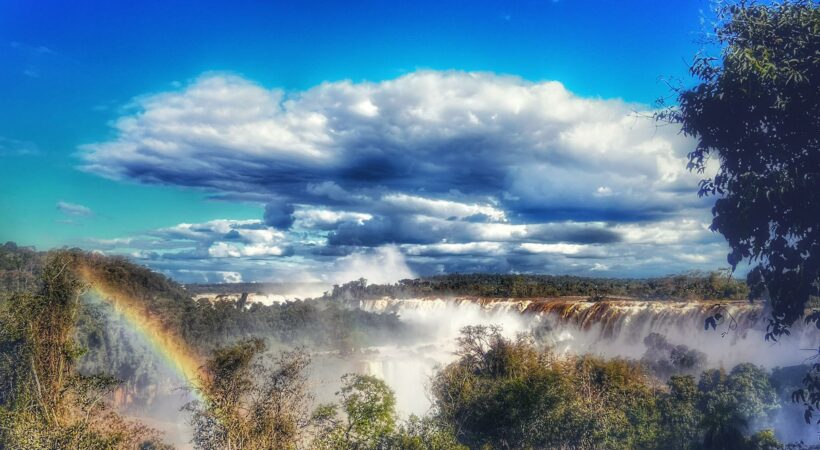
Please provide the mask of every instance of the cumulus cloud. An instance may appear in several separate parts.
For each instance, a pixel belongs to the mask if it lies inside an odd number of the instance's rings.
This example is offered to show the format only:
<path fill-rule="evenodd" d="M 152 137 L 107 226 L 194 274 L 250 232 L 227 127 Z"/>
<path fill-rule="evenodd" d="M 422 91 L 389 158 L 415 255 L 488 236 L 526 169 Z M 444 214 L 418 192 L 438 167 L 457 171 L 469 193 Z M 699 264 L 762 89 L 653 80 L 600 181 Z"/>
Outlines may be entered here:
<path fill-rule="evenodd" d="M 408 255 L 421 256 L 464 255 L 495 255 L 500 256 L 505 253 L 506 248 L 503 244 L 496 242 L 470 242 L 468 243 L 445 243 L 426 245 L 410 245 L 405 247 L 405 250 Z"/>
<path fill-rule="evenodd" d="M 414 196 L 403 194 L 391 194 L 382 197 L 382 202 L 387 206 L 391 206 L 400 211 L 442 218 L 456 218 L 460 219 L 471 218 L 479 216 L 492 221 L 506 221 L 505 212 L 491 205 L 472 204 L 468 204 L 452 201 L 437 199 L 431 199 L 418 196 Z"/>
<path fill-rule="evenodd" d="M 378 188 L 384 204 L 442 213 L 442 197 L 494 198 L 500 207 L 469 205 L 497 221 L 506 214 L 541 215 L 580 210 L 591 216 L 606 218 L 621 211 L 651 215 L 697 202 L 696 197 L 680 191 L 680 186 L 695 179 L 684 170 L 685 141 L 673 128 L 657 128 L 654 122 L 634 112 L 640 107 L 615 100 L 586 99 L 572 94 L 557 82 L 534 82 L 486 73 L 421 71 L 380 83 L 329 82 L 303 92 L 290 94 L 265 88 L 240 77 L 225 75 L 206 75 L 180 91 L 147 96 L 138 100 L 141 112 L 117 120 L 115 140 L 83 146 L 83 169 L 109 177 L 203 188 L 221 192 L 255 195 L 266 191 L 288 203 L 332 201 L 355 202 Z M 463 207 L 453 213 L 465 214 Z"/>
<path fill-rule="evenodd" d="M 525 251 L 531 253 L 556 253 L 568 255 L 572 255 L 577 254 L 586 248 L 584 245 L 559 243 L 555 244 L 531 243 L 522 243 L 521 248 Z"/>
<path fill-rule="evenodd" d="M 185 223 L 153 231 L 149 233 L 140 240 L 131 240 L 123 242 L 113 242 L 113 246 L 126 246 L 143 250 L 150 249 L 154 252 L 140 254 L 141 257 L 175 259 L 218 258 L 258 257 L 271 256 L 284 256 L 291 253 L 284 233 L 268 226 L 258 220 L 214 220 L 208 222 L 196 224 Z M 161 253 L 155 252 L 162 249 Z"/>
<path fill-rule="evenodd" d="M 656 127 L 645 107 L 616 100 L 584 98 L 571 93 L 559 81 L 535 82 L 489 73 L 418 71 L 395 79 L 378 82 L 328 82 L 299 93 L 270 89 L 235 75 L 208 74 L 175 91 L 138 97 L 136 111 L 114 121 L 114 139 L 81 147 L 82 169 L 110 178 L 199 189 L 218 199 L 265 204 L 261 220 L 184 224 L 127 238 L 136 255 L 169 267 L 173 260 L 212 265 L 211 270 L 232 271 L 227 262 L 264 261 L 285 274 L 302 268 L 358 277 L 336 265 L 341 258 L 348 266 L 370 272 L 370 260 L 392 265 L 400 274 L 451 271 L 544 271 L 584 273 L 595 269 L 623 275 L 672 272 L 685 264 L 702 266 L 723 264 L 715 236 L 707 230 L 708 200 L 695 196 L 698 176 L 685 171 L 685 156 L 692 144 L 673 127 Z M 245 280 L 260 268 L 242 262 Z"/>
<path fill-rule="evenodd" d="M 372 214 L 343 211 L 336 211 L 329 209 L 319 208 L 321 209 L 300 209 L 294 213 L 294 218 L 298 226 L 302 228 L 325 230 L 331 230 L 341 223 L 350 223 L 361 224 L 373 218 Z"/>

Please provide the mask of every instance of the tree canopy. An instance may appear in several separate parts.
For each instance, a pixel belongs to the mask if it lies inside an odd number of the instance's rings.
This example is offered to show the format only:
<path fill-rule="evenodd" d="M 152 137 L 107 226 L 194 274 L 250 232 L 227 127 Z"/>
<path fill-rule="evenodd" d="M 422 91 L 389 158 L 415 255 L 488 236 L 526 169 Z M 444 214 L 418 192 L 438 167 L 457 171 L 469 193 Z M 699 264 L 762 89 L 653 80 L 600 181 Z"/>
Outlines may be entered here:
<path fill-rule="evenodd" d="M 771 303 L 771 316 L 767 338 L 774 339 L 788 333 L 789 326 L 802 317 L 812 296 L 817 296 L 820 279 L 820 93 L 820 8 L 814 0 L 789 0 L 766 5 L 742 1 L 719 8 L 714 37 L 722 51 L 719 57 L 698 55 L 690 71 L 700 81 L 695 87 L 679 91 L 679 107 L 661 115 L 681 124 L 683 133 L 696 139 L 696 146 L 689 156 L 689 169 L 708 175 L 713 157 L 719 161 L 718 171 L 700 182 L 699 195 L 716 197 L 711 228 L 725 236 L 731 248 L 727 261 L 734 269 L 744 260 L 752 265 L 747 278 L 753 296 L 763 295 Z M 817 323 L 820 313 L 812 312 L 807 318 Z"/>

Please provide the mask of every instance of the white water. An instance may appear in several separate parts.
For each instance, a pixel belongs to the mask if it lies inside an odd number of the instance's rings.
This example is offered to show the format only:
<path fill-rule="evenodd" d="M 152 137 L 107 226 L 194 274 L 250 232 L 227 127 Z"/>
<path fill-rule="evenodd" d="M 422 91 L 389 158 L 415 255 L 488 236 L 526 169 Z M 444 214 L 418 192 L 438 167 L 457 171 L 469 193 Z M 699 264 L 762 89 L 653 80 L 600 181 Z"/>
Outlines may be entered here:
<path fill-rule="evenodd" d="M 461 328 L 468 325 L 500 325 L 508 338 L 541 327 L 547 327 L 546 340 L 556 352 L 564 354 L 593 354 L 605 357 L 641 358 L 646 350 L 643 339 L 652 332 L 663 334 L 671 344 L 682 344 L 707 354 L 707 366 L 728 369 L 740 363 L 749 362 L 769 368 L 803 363 L 820 344 L 820 335 L 814 327 L 795 326 L 792 336 L 783 337 L 779 342 L 765 342 L 764 337 L 766 323 L 759 309 L 747 304 L 733 304 L 724 309 L 737 320 L 737 328 L 730 329 L 727 322 L 719 325 L 717 330 L 704 330 L 704 319 L 715 312 L 711 304 L 680 302 L 615 301 L 598 304 L 581 300 L 558 300 L 548 305 L 527 301 L 484 301 L 462 298 L 438 299 L 391 299 L 360 301 L 358 307 L 373 312 L 394 312 L 412 328 L 415 339 L 408 346 L 370 347 L 370 353 L 357 357 L 355 370 L 383 378 L 396 391 L 398 411 L 403 415 L 426 413 L 430 406 L 426 388 L 430 377 L 438 367 L 454 360 L 455 343 Z"/>

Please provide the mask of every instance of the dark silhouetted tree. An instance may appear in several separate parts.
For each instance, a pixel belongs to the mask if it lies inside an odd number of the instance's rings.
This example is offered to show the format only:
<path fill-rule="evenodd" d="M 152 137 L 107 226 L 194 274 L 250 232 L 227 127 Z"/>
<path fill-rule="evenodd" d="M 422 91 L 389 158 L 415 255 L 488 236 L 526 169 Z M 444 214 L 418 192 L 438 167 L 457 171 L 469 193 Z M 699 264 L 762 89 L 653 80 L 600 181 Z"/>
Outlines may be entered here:
<path fill-rule="evenodd" d="M 705 175 L 710 158 L 717 158 L 719 165 L 716 175 L 701 180 L 699 190 L 700 196 L 716 196 L 711 228 L 724 235 L 731 247 L 727 262 L 734 268 L 744 260 L 753 265 L 747 277 L 752 297 L 766 297 L 772 306 L 767 338 L 774 339 L 789 332 L 788 327 L 804 315 L 810 297 L 817 296 L 820 273 L 820 72 L 820 6 L 813 0 L 797 0 L 762 5 L 744 1 L 719 8 L 715 37 L 722 50 L 720 57 L 697 56 L 690 71 L 701 82 L 691 89 L 680 90 L 678 98 L 679 108 L 666 111 L 660 116 L 682 124 L 683 133 L 698 140 L 696 147 L 689 155 L 689 169 Z M 820 313 L 814 312 L 807 317 L 816 323 Z"/>
<path fill-rule="evenodd" d="M 815 0 L 796 0 L 761 4 L 746 1 L 719 8 L 715 37 L 722 50 L 720 57 L 697 56 L 690 71 L 701 82 L 693 88 L 679 91 L 679 108 L 669 110 L 659 116 L 681 123 L 683 132 L 697 140 L 697 146 L 689 155 L 689 169 L 705 174 L 710 158 L 717 158 L 719 165 L 716 175 L 701 180 L 699 191 L 700 196 L 716 196 L 711 228 L 725 236 L 731 248 L 727 259 L 733 269 L 744 260 L 752 265 L 747 277 L 751 298 L 765 298 L 771 310 L 766 338 L 775 340 L 790 333 L 789 326 L 802 317 L 820 327 L 820 312 L 816 309 L 806 314 L 820 293 L 820 4 Z M 796 392 L 794 399 L 806 405 L 806 420 L 810 421 L 813 413 L 820 405 L 820 368 L 819 364 L 805 378 L 806 389 Z"/>

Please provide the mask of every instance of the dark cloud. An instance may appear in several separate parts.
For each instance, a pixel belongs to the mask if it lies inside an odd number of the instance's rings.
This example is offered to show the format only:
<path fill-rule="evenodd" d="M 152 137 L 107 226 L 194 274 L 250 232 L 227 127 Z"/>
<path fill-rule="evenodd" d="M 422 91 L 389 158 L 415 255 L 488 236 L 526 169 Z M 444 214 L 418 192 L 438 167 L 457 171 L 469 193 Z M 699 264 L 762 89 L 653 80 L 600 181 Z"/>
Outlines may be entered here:
<path fill-rule="evenodd" d="M 250 261 L 265 261 L 273 272 L 292 273 L 297 270 L 334 271 L 335 260 L 355 261 L 362 255 L 379 254 L 384 258 L 402 255 L 417 273 L 482 271 L 569 272 L 659 270 L 661 264 L 707 264 L 724 260 L 714 249 L 714 237 L 707 231 L 708 204 L 694 194 L 699 176 L 685 171 L 685 156 L 692 144 L 673 127 L 656 127 L 643 107 L 618 100 L 590 99 L 574 95 L 557 82 L 534 82 L 486 73 L 421 71 L 378 83 L 329 82 L 299 93 L 267 89 L 238 76 L 206 75 L 178 91 L 137 98 L 137 111 L 116 121 L 114 139 L 81 147 L 82 169 L 110 178 L 202 189 L 213 199 L 266 204 L 263 217 L 254 221 L 222 220 L 164 228 L 116 245 L 181 274 L 181 261 L 190 261 L 196 274 L 206 270 L 244 275 L 262 273 Z M 659 250 L 678 253 L 659 256 Z"/>
<path fill-rule="evenodd" d="M 328 244 L 334 246 L 356 246 L 375 247 L 390 243 L 406 243 L 417 244 L 438 242 L 438 236 L 433 234 L 433 230 L 421 223 L 416 222 L 410 218 L 398 217 L 394 218 L 380 217 L 374 217 L 373 219 L 360 223 L 344 223 L 328 235 Z"/>
<path fill-rule="evenodd" d="M 286 230 L 290 228 L 294 221 L 293 212 L 294 214 L 294 209 L 293 205 L 276 202 L 271 202 L 266 205 L 264 213 L 264 223 L 280 230 Z"/>
<path fill-rule="evenodd" d="M 440 198 L 458 192 L 467 197 L 492 198 L 513 217 L 551 211 L 562 219 L 595 220 L 653 214 L 662 209 L 676 210 L 695 196 L 681 194 L 681 185 L 695 186 L 697 179 L 684 170 L 685 140 L 672 129 L 659 129 L 633 113 L 635 106 L 616 101 L 577 98 L 557 82 L 536 83 L 484 73 L 420 72 L 382 83 L 328 83 L 293 96 L 283 103 L 281 91 L 270 91 L 238 77 L 209 75 L 183 90 L 140 99 L 142 112 L 119 121 L 117 139 L 83 147 L 84 169 L 109 177 L 134 179 L 142 182 L 197 187 L 229 196 L 271 194 L 290 204 L 330 201 L 356 204 L 379 199 L 361 192 L 394 193 Z M 271 215 L 279 227 L 289 225 L 284 211 Z"/>

